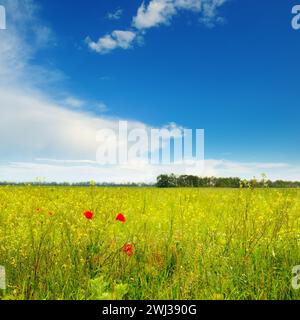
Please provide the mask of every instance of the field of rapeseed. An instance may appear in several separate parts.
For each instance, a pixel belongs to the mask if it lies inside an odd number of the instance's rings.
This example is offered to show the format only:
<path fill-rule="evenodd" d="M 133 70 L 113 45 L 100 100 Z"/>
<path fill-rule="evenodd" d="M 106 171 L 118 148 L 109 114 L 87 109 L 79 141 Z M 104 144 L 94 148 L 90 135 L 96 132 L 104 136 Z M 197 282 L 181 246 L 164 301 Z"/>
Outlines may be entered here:
<path fill-rule="evenodd" d="M 6 268 L 7 289 L 0 291 L 0 299 L 299 299 L 300 295 L 291 285 L 293 267 L 300 264 L 300 191 L 291 189 L 184 189 L 120 188 L 28 187 L 0 187 L 0 264 Z"/>

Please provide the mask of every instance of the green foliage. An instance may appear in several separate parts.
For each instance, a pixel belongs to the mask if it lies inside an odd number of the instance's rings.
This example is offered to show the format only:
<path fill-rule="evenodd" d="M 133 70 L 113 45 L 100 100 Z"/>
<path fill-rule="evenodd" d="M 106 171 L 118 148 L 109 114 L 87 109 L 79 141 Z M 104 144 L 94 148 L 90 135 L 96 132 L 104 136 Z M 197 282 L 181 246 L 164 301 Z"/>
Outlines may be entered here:
<path fill-rule="evenodd" d="M 92 278 L 89 282 L 89 290 L 90 294 L 89 298 L 93 300 L 120 300 L 124 298 L 128 291 L 128 285 L 126 284 L 115 284 L 111 290 L 108 282 L 105 282 L 104 278 L 105 277 L 101 276 L 100 277 L 93 279 Z"/>
<path fill-rule="evenodd" d="M 300 182 L 280 181 L 282 180 L 273 181 L 267 180 L 265 175 L 263 173 L 261 181 L 259 181 L 254 178 L 250 180 L 242 180 L 236 177 L 226 177 L 228 178 L 220 177 L 221 178 L 213 177 L 201 177 L 189 175 L 185 175 L 175 176 L 174 174 L 168 175 L 164 174 L 157 177 L 157 181 L 156 186 L 160 188 L 189 187 L 197 187 L 208 188 L 212 187 L 221 188 L 266 188 L 300 188 Z"/>

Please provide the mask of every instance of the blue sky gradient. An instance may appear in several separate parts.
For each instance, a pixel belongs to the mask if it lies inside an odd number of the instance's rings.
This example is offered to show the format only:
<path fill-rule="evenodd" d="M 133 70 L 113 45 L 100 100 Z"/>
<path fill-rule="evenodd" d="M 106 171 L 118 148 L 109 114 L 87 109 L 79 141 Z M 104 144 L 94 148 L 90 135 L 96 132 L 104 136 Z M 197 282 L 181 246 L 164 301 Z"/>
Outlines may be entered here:
<path fill-rule="evenodd" d="M 95 39 L 115 29 L 127 28 L 136 12 L 139 3 L 130 1 L 77 1 L 75 6 L 72 1 L 52 1 L 42 1 L 42 16 L 55 32 L 59 45 L 37 57 L 37 63 L 43 63 L 49 59 L 69 77 L 66 84 L 69 90 L 84 98 L 104 101 L 109 107 L 111 115 L 135 119 L 154 125 L 162 125 L 169 122 L 174 122 L 190 128 L 206 128 L 206 148 L 208 157 L 222 157 L 222 154 L 231 154 L 230 158 L 246 161 L 259 160 L 298 161 L 299 157 L 300 117 L 299 82 L 298 78 L 299 70 L 300 34 L 291 28 L 291 3 L 286 1 L 229 1 L 218 11 L 227 21 L 211 29 L 198 22 L 197 14 L 186 12 L 174 18 L 170 26 L 159 26 L 148 31 L 142 46 L 127 50 L 117 50 L 105 55 L 97 55 L 86 48 L 84 40 L 88 35 Z M 105 18 L 108 12 L 113 12 L 121 7 L 125 12 L 119 21 L 111 21 Z"/>

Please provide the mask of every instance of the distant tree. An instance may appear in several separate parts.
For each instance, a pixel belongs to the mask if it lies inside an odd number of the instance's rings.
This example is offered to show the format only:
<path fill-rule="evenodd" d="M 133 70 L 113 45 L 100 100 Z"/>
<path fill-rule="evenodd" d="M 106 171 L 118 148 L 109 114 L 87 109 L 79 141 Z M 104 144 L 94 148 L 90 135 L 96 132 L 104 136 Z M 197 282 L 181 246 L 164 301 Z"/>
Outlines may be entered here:
<path fill-rule="evenodd" d="M 273 182 L 269 180 L 267 180 L 265 174 L 260 181 L 254 178 L 249 180 L 242 180 L 237 177 L 200 177 L 191 175 L 187 175 L 175 176 L 174 174 L 168 175 L 165 174 L 158 177 L 156 186 L 161 188 L 188 187 L 198 187 L 203 188 L 207 187 L 226 188 L 248 188 L 252 189 L 257 188 L 300 188 L 300 182 L 294 182 L 278 180 Z"/>
<path fill-rule="evenodd" d="M 157 177 L 157 187 L 162 188 L 167 188 L 171 187 L 170 184 L 169 180 L 169 176 L 167 175 L 161 175 Z"/>

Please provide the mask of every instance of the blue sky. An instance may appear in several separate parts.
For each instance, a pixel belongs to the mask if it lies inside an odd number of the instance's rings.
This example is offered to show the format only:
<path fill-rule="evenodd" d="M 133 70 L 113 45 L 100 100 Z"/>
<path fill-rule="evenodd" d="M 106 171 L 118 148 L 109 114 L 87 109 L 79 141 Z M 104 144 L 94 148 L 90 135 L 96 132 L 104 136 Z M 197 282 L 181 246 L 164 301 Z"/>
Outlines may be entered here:
<path fill-rule="evenodd" d="M 3 44 L 18 45 L 13 53 L 6 54 L 6 74 L 15 74 L 9 82 L 2 69 L 0 79 L 7 92 L 16 92 L 36 101 L 27 105 L 36 105 L 36 109 L 25 109 L 32 114 L 47 112 L 40 105 L 71 113 L 71 116 L 107 121 L 125 119 L 152 127 L 161 127 L 171 122 L 191 129 L 204 128 L 206 159 L 210 161 L 208 173 L 219 175 L 239 175 L 247 177 L 264 171 L 274 178 L 300 179 L 299 161 L 300 113 L 298 91 L 300 32 L 291 28 L 292 7 L 298 1 L 208 0 L 201 4 L 200 0 L 159 0 L 145 1 L 143 8 L 142 1 L 116 0 L 61 1 L 55 0 L 28 1 L 26 11 L 22 1 L 12 0 L 13 5 L 0 0 L 7 8 L 8 29 L 0 32 L 0 50 L 5 48 Z M 0 174 L 8 180 L 29 180 L 33 177 L 41 174 L 48 179 L 59 180 L 58 172 L 72 172 L 70 168 L 51 163 L 40 163 L 37 159 L 43 158 L 59 160 L 93 160 L 91 154 L 79 149 L 74 152 L 63 152 L 64 148 L 53 148 L 54 143 L 47 135 L 51 130 L 62 131 L 43 118 L 42 138 L 33 149 L 32 134 L 26 144 L 17 141 L 17 133 L 1 154 L 2 162 Z M 12 124 L 27 128 L 34 117 L 14 119 L 11 115 Z M 18 102 L 7 97 L 1 104 L 2 111 L 13 108 Z M 78 179 L 89 178 L 95 168 L 85 168 Z M 10 61 L 23 61 L 21 68 L 16 68 Z M 125 180 L 133 175 L 120 171 L 119 175 Z M 137 175 L 137 180 L 150 179 L 151 174 L 145 178 Z M 63 178 L 70 179 L 75 175 L 68 173 Z M 75 139 L 83 134 L 74 132 Z M 163 6 L 155 7 L 155 2 Z"/>

